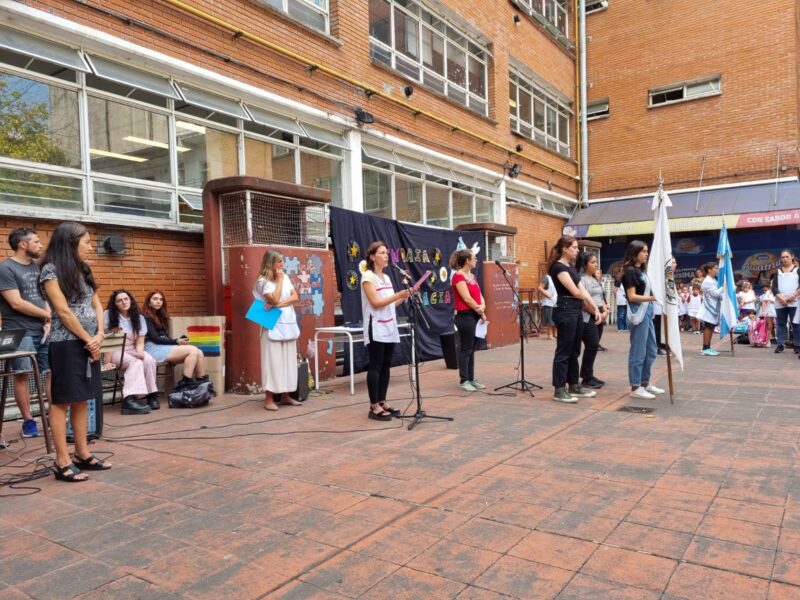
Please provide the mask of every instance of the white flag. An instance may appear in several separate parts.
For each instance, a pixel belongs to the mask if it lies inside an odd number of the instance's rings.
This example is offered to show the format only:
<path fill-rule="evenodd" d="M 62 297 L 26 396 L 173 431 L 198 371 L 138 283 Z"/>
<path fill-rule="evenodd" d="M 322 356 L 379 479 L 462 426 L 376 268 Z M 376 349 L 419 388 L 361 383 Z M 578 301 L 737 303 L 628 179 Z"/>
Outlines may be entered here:
<path fill-rule="evenodd" d="M 652 294 L 663 307 L 662 328 L 666 322 L 666 327 L 664 340 L 668 341 L 669 347 L 683 370 L 683 363 L 678 312 L 678 296 L 674 280 L 673 257 L 667 210 L 672 204 L 666 192 L 660 189 L 655 194 L 652 205 L 652 209 L 655 213 L 654 218 L 654 236 L 648 261 L 647 276 L 651 284 Z"/>

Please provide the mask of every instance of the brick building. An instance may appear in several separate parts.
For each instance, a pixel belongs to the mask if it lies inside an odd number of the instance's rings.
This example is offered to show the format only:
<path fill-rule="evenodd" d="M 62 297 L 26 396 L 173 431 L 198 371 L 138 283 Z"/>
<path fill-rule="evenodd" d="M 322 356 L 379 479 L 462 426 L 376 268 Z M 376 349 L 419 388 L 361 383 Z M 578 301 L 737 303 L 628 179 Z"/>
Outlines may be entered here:
<path fill-rule="evenodd" d="M 204 312 L 200 191 L 208 180 L 240 173 L 330 189 L 334 205 L 439 228 L 484 220 L 517 225 L 522 286 L 535 284 L 546 241 L 551 244 L 574 207 L 577 194 L 577 161 L 574 10 L 566 0 L 481 0 L 469 3 L 448 0 L 170 0 L 29 0 L 0 3 L 0 200 L 4 229 L 33 221 L 46 235 L 60 219 L 87 221 L 101 249 L 93 264 L 104 290 L 124 284 L 139 294 L 155 286 L 164 288 L 176 313 Z M 116 233 L 126 240 L 123 255 L 104 254 L 101 241 Z"/>
<path fill-rule="evenodd" d="M 675 205 L 671 213 L 673 238 L 687 237 L 681 246 L 694 252 L 678 259 L 686 268 L 714 256 L 709 241 L 701 243 L 696 239 L 713 237 L 725 218 L 736 252 L 738 235 L 762 237 L 766 245 L 742 241 L 742 245 L 764 254 L 759 262 L 768 264 L 767 254 L 775 254 L 777 243 L 797 247 L 797 229 L 800 222 L 800 188 L 798 184 L 798 117 L 800 113 L 798 78 L 798 4 L 793 0 L 774 0 L 765 12 L 762 5 L 740 0 L 722 3 L 681 0 L 655 4 L 628 0 L 609 0 L 587 18 L 590 209 L 579 213 L 570 224 L 578 234 L 602 240 L 606 248 L 652 232 L 650 202 L 661 175 Z"/>

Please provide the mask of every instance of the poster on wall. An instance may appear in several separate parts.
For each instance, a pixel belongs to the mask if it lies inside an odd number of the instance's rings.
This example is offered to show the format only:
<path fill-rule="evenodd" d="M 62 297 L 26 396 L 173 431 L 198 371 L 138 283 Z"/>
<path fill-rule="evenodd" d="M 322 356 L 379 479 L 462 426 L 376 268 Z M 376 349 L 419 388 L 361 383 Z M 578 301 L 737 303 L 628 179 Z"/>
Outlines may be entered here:
<path fill-rule="evenodd" d="M 337 282 L 341 293 L 341 303 L 344 321 L 348 324 L 360 323 L 362 317 L 360 287 L 361 275 L 366 268 L 365 251 L 372 241 L 383 240 L 388 246 L 390 264 L 397 264 L 408 271 L 416 282 L 427 270 L 431 273 L 419 290 L 423 311 L 430 328 L 420 325 L 417 330 L 421 360 L 432 360 L 442 357 L 440 334 L 453 331 L 453 303 L 449 263 L 451 254 L 457 249 L 468 248 L 474 251 L 479 262 L 473 272 L 482 286 L 482 266 L 485 250 L 481 247 L 484 235 L 479 232 L 460 232 L 404 223 L 335 207 L 330 207 L 331 233 L 334 249 Z M 366 355 L 359 343 L 353 365 L 358 372 L 366 367 Z M 390 266 L 385 272 L 391 277 L 395 290 L 402 289 L 399 273 Z M 409 354 L 407 349 L 394 352 L 394 364 L 408 363 Z M 398 318 L 408 317 L 408 302 L 397 307 Z"/>

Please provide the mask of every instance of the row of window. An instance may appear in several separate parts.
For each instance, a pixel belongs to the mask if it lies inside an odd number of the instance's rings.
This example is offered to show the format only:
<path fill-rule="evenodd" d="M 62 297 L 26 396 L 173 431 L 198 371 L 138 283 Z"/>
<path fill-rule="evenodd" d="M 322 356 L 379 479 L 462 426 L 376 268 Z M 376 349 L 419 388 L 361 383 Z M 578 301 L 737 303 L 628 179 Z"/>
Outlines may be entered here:
<path fill-rule="evenodd" d="M 557 100 L 519 71 L 512 68 L 509 73 L 509 98 L 511 130 L 520 134 L 566 156 L 570 156 L 570 112 L 564 103 Z"/>
<path fill-rule="evenodd" d="M 721 77 L 716 75 L 711 77 L 673 84 L 652 89 L 648 93 L 648 106 L 653 107 L 717 95 L 721 93 Z M 589 102 L 587 106 L 587 119 L 592 120 L 607 117 L 610 113 L 610 103 L 609 98 Z"/>

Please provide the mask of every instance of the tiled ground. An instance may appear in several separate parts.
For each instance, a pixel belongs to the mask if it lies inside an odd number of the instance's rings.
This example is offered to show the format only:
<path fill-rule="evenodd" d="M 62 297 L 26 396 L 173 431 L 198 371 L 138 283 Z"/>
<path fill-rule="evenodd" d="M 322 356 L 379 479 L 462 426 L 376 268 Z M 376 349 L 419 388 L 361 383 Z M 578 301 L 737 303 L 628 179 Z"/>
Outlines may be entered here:
<path fill-rule="evenodd" d="M 162 410 L 140 419 L 107 411 L 106 438 L 93 448 L 114 453 L 115 467 L 82 484 L 60 484 L 51 477 L 35 482 L 38 494 L 0 498 L 0 598 L 315 598 L 423 599 L 560 598 L 703 599 L 800 598 L 800 481 L 796 476 L 800 414 L 797 375 L 800 364 L 794 354 L 737 346 L 735 356 L 698 357 L 698 336 L 685 336 L 686 370 L 675 374 L 676 401 L 630 402 L 626 384 L 627 335 L 606 332 L 596 372 L 609 383 L 597 397 L 574 406 L 552 403 L 549 385 L 533 399 L 525 394 L 463 393 L 456 386 L 458 376 L 439 361 L 420 367 L 424 404 L 431 413 L 456 417 L 453 422 L 425 421 L 410 433 L 400 420 L 385 424 L 369 421 L 362 374 L 354 397 L 348 394 L 346 379 L 327 384 L 302 407 L 265 412 L 256 398 L 225 396 L 201 411 Z M 516 379 L 517 347 L 478 353 L 478 377 L 492 388 Z M 527 378 L 547 385 L 554 343 L 535 338 L 526 345 Z M 41 441 L 0 451 L 0 475 L 28 470 L 30 466 L 11 459 L 34 460 L 42 454 Z M 406 368 L 393 370 L 391 397 L 400 408 L 411 400 Z M 625 404 L 654 406 L 654 416 L 617 412 Z M 666 388 L 665 359 L 659 358 L 656 382 Z M 18 424 L 8 423 L 6 436 L 17 436 Z M 3 488 L 7 496 L 32 490 Z"/>

